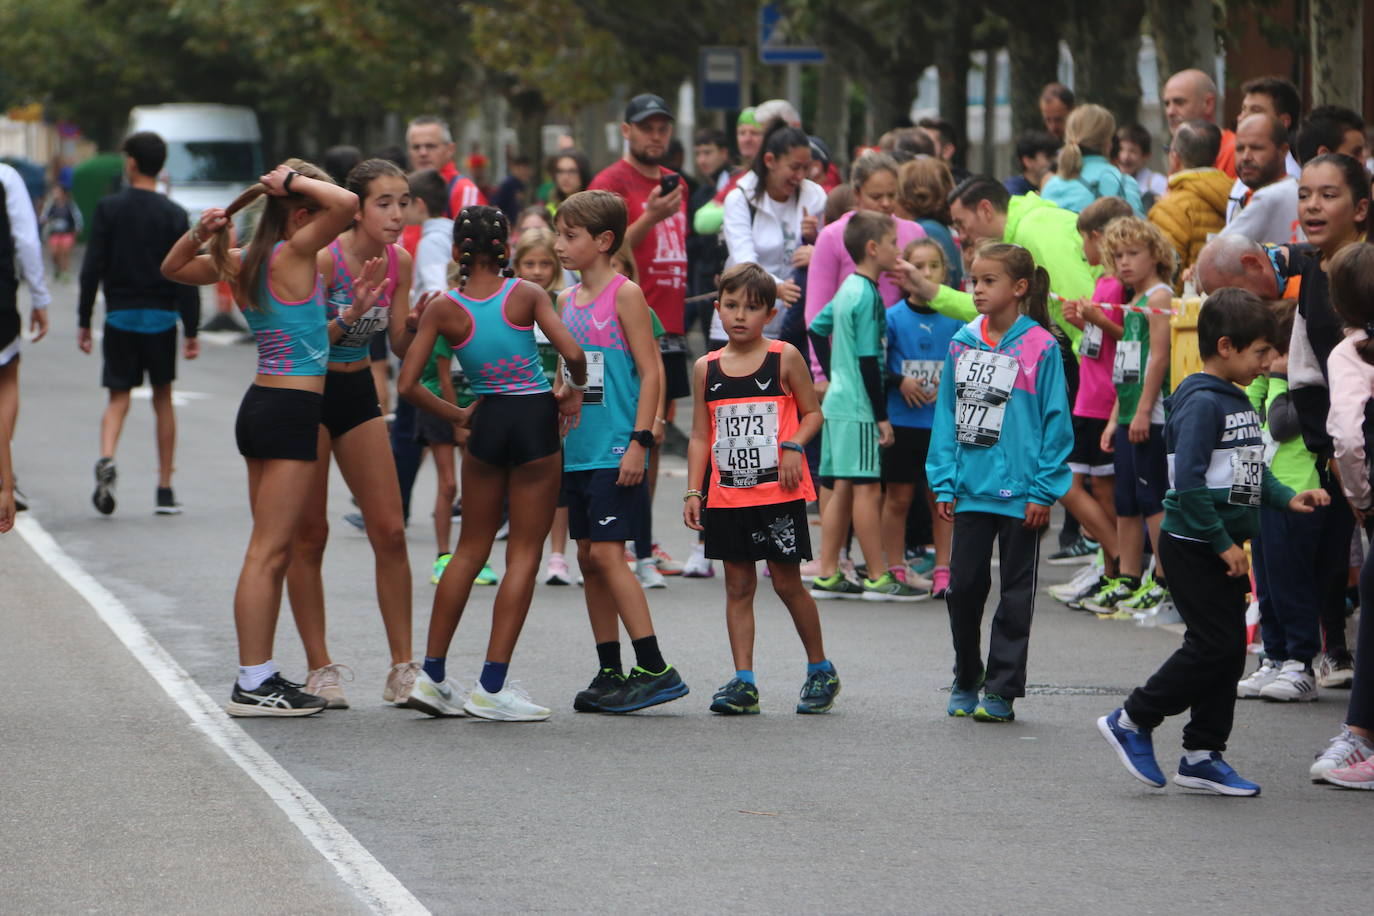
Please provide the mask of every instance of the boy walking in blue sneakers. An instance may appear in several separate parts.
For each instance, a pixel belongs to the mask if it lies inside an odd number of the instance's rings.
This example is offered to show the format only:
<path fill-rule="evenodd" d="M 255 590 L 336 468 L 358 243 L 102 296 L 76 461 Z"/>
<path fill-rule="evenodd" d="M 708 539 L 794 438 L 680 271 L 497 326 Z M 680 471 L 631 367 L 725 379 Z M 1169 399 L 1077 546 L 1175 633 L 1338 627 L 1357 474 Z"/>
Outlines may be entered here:
<path fill-rule="evenodd" d="M 1296 494 L 1276 479 L 1265 464 L 1260 420 L 1240 387 L 1253 381 L 1272 360 L 1276 326 L 1274 315 L 1255 294 L 1233 288 L 1219 291 L 1206 301 L 1198 318 L 1198 342 L 1204 370 L 1185 379 L 1167 403 L 1170 413 L 1164 430 L 1172 485 L 1167 494 L 1159 550 L 1173 586 L 1173 599 L 1187 628 L 1182 645 L 1120 708 L 1098 720 L 1098 728 L 1130 773 L 1150 786 L 1163 787 L 1166 781 L 1154 757 L 1151 733 L 1166 717 L 1190 710 L 1190 719 L 1183 731 L 1184 753 L 1173 781 L 1178 785 L 1230 796 L 1256 796 L 1261 786 L 1241 777 L 1222 757 L 1233 723 L 1236 683 L 1245 665 L 1245 618 L 1249 588 L 1247 559 L 1242 544 L 1258 532 L 1261 505 L 1307 514 L 1330 501 L 1320 488 Z"/>

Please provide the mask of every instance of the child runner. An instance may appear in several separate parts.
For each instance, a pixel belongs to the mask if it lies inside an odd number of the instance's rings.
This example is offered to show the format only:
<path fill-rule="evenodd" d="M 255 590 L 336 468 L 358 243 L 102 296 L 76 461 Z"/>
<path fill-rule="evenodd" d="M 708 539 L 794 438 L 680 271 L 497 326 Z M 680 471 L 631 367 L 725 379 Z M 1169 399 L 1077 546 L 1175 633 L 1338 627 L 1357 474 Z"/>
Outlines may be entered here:
<path fill-rule="evenodd" d="M 331 451 L 362 515 L 375 559 L 375 588 L 392 661 L 382 691 L 384 702 L 404 704 L 419 665 L 412 661 L 411 578 L 397 475 L 371 369 L 369 345 L 374 334 L 386 330 L 393 353 L 404 353 L 414 331 L 408 324 L 413 258 L 396 243 L 406 223 L 405 212 L 410 200 L 408 181 L 398 167 L 384 159 L 369 159 L 352 168 L 344 185 L 362 201 L 356 223 L 319 253 L 317 264 L 325 285 L 330 346 L 320 430 L 320 455 L 286 579 L 292 612 L 305 649 L 308 667 L 306 692 L 325 697 L 331 708 L 349 708 L 341 683 L 341 666 L 333 662 L 327 646 L 322 562 L 328 538 L 327 499 Z M 354 299 L 354 282 L 368 268 L 382 276 L 380 297 L 366 309 Z"/>
<path fill-rule="evenodd" d="M 227 281 L 258 343 L 258 372 L 240 407 L 236 424 L 236 438 L 247 465 L 253 529 L 234 596 L 240 667 L 227 710 L 233 716 L 299 716 L 319 713 L 327 701 L 282 678 L 271 657 L 283 582 L 316 475 L 329 340 L 317 255 L 352 223 L 358 211 L 358 195 L 335 185 L 320 168 L 293 158 L 278 166 L 224 209 L 206 209 L 196 227 L 175 242 L 162 264 L 164 276 L 194 286 Z M 246 248 L 230 248 L 227 228 L 233 215 L 263 195 L 267 198 L 251 242 Z M 358 306 L 369 306 L 379 292 L 360 278 L 355 285 Z M 211 253 L 197 254 L 208 239 Z"/>
<path fill-rule="evenodd" d="M 956 663 L 947 714 L 989 722 L 1012 721 L 1014 700 L 1024 695 L 1029 637 L 1034 604 L 1040 540 L 1052 506 L 1071 485 L 1067 462 L 1073 441 L 1062 354 L 1047 308 L 1049 276 L 1021 245 L 985 243 L 976 249 L 970 271 L 974 303 L 980 315 L 956 333 L 944 361 L 926 470 L 941 519 L 954 525 L 948 607 Z M 980 650 L 980 630 L 990 585 L 990 564 L 994 539 L 1000 547 L 1000 599 L 993 618 L 986 668 Z"/>
<path fill-rule="evenodd" d="M 893 444 L 893 429 L 888 417 L 882 362 L 885 333 L 885 307 L 877 289 L 881 274 L 896 269 L 901 261 L 892 217 L 868 211 L 855 211 L 845 223 L 844 246 L 858 268 L 845 279 L 835 297 L 811 322 L 810 331 L 830 382 L 822 407 L 825 416 L 820 475 L 835 479 L 834 493 L 822 510 L 822 546 L 819 575 L 812 581 L 811 592 L 817 599 L 856 598 L 871 600 L 917 601 L 923 596 L 892 572 L 904 567 L 904 556 L 899 553 L 888 567 L 882 545 L 880 449 Z M 851 519 L 869 571 L 861 586 L 849 580 L 839 568 L 839 550 L 849 533 Z"/>
<path fill-rule="evenodd" d="M 925 470 L 942 369 L 951 339 L 964 323 L 938 313 L 911 298 L 887 308 L 887 410 L 893 426 L 894 444 L 882 452 L 884 492 L 882 513 L 884 551 L 893 565 L 905 557 L 907 518 L 914 497 L 929 502 L 935 546 L 935 560 L 930 596 L 944 599 L 949 580 L 951 526 L 937 515 L 933 495 L 927 485 Z M 910 243 L 903 252 L 903 258 L 932 283 L 943 284 L 948 273 L 944 249 L 937 240 L 927 238 Z M 915 574 L 904 565 L 895 572 L 905 583 Z"/>
<path fill-rule="evenodd" d="M 1129 772 L 1147 785 L 1163 787 L 1166 781 L 1154 756 L 1151 732 L 1168 716 L 1192 710 L 1183 731 L 1184 753 L 1173 781 L 1180 786 L 1233 796 L 1258 796 L 1261 787 L 1241 777 L 1222 757 L 1232 728 L 1238 680 L 1245 666 L 1248 563 L 1242 544 L 1258 530 L 1260 505 L 1306 513 L 1330 501 L 1324 489 L 1296 493 L 1278 481 L 1266 466 L 1259 417 L 1242 390 L 1269 364 L 1276 330 L 1273 314 L 1254 293 L 1229 287 L 1210 296 L 1199 313 L 1197 337 L 1204 370 L 1186 377 L 1170 400 L 1166 433 L 1171 482 L 1158 549 L 1174 585 L 1174 602 L 1187 627 L 1182 646 L 1116 710 L 1098 720 L 1097 727 Z"/>
<path fill-rule="evenodd" d="M 1104 583 L 1096 594 L 1084 600 L 1084 607 L 1096 613 L 1131 618 L 1134 611 L 1149 611 L 1167 600 L 1166 564 L 1159 555 L 1158 544 L 1168 472 L 1163 436 L 1164 397 L 1169 388 L 1171 288 L 1168 283 L 1177 262 L 1174 249 L 1154 225 L 1134 217 L 1116 219 L 1105 228 L 1102 243 L 1113 262 L 1117 278 L 1135 295 L 1132 308 L 1125 312 L 1122 336 L 1116 346 L 1111 375 L 1116 392 L 1116 406 L 1101 437 L 1101 450 L 1114 454 L 1119 576 Z M 1153 581 L 1144 578 L 1144 518 L 1156 556 Z"/>
<path fill-rule="evenodd" d="M 821 713 L 830 711 L 841 686 L 833 665 L 825 656 L 818 610 L 801 579 L 799 564 L 811 554 L 805 506 L 815 496 L 802 446 L 819 431 L 822 418 L 806 361 L 794 346 L 762 336 L 776 309 L 776 280 L 758 264 L 746 263 L 730 267 L 721 278 L 717 313 L 728 343 L 697 361 L 694 371 L 694 416 L 687 480 L 697 482 L 710 470 L 708 493 L 689 488 L 684 498 L 684 520 L 689 528 L 705 532 L 707 557 L 724 560 L 727 623 L 736 675 L 714 695 L 710 710 L 722 714 L 758 714 L 759 696 L 753 669 L 754 612 L 757 560 L 766 561 L 775 592 L 788 608 L 808 656 L 807 676 L 796 712 Z"/>
<path fill-rule="evenodd" d="M 568 330 L 587 353 L 588 385 L 581 421 L 565 438 L 562 500 L 569 510 L 569 531 L 575 541 L 600 669 L 588 687 L 574 698 L 575 710 L 624 713 L 683 697 L 689 692 L 675 668 L 662 659 L 644 592 L 625 562 L 625 542 L 635 536 L 636 516 L 642 504 L 647 453 L 654 440 L 653 425 L 661 399 L 661 378 L 648 307 L 638 286 L 615 271 L 611 256 L 623 243 L 628 212 L 622 197 L 608 191 L 586 191 L 572 195 L 559 207 L 557 248 L 562 266 L 580 272 L 582 282 L 562 293 L 560 311 Z M 631 639 L 637 662 L 628 678 L 621 672 L 619 624 L 622 620 Z"/>
<path fill-rule="evenodd" d="M 71 199 L 68 189 L 60 184 L 56 184 L 46 202 L 39 220 L 41 228 L 46 237 L 48 250 L 54 266 L 54 278 L 61 279 L 69 268 L 72 250 L 77 236 L 82 230 L 83 225 L 80 210 Z"/>
<path fill-rule="evenodd" d="M 459 542 L 435 592 L 425 661 L 407 701 L 411 707 L 433 716 L 466 715 L 501 721 L 543 721 L 551 714 L 506 677 L 511 658 L 529 609 L 542 548 L 556 507 L 560 475 L 559 428 L 576 422 L 585 385 L 586 357 L 555 314 L 546 293 L 531 283 L 510 278 L 506 216 L 494 207 L 465 206 L 455 219 L 453 252 L 461 270 L 460 286 L 426 306 L 413 348 L 404 361 L 397 385 L 403 397 L 430 412 L 471 428 L 468 452 L 462 464 L 464 513 Z M 491 632 L 481 675 L 465 701 L 462 688 L 446 674 L 446 656 L 475 579 L 490 553 L 508 496 L 511 526 L 506 547 L 506 574 L 495 596 Z M 440 334 L 449 342 L 480 400 L 467 409 L 440 400 L 419 382 L 421 371 Z M 558 349 L 578 384 L 565 386 L 555 398 L 540 366 L 532 327 L 537 323 Z"/>
<path fill-rule="evenodd" d="M 1374 511 L 1369 475 L 1369 444 L 1365 427 L 1366 407 L 1374 395 L 1374 352 L 1369 341 L 1374 338 L 1374 246 L 1359 242 L 1342 250 L 1332 261 L 1329 271 L 1331 303 L 1348 329 L 1346 338 L 1335 347 L 1330 358 L 1331 404 L 1327 425 L 1334 440 L 1334 454 L 1345 492 L 1363 527 L 1369 530 Z M 1367 552 L 1360 576 L 1361 617 L 1358 630 L 1351 695 L 1342 731 L 1319 757 L 1310 769 L 1311 776 L 1346 788 L 1374 789 L 1374 551 Z"/>

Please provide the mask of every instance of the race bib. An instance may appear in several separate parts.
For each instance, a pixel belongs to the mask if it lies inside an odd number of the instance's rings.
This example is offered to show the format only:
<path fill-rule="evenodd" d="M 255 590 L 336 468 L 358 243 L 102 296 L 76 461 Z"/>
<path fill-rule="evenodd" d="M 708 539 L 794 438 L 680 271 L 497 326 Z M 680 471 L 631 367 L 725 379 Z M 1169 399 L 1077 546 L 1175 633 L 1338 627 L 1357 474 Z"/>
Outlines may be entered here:
<path fill-rule="evenodd" d="M 389 322 L 389 308 L 375 306 L 370 309 L 332 345 L 338 347 L 359 347 L 366 346 L 376 332 L 387 329 Z M 350 303 L 336 301 L 337 313 L 341 315 L 345 313 Z"/>
<path fill-rule="evenodd" d="M 584 351 L 587 363 L 586 370 L 587 389 L 583 393 L 582 405 L 598 405 L 604 403 L 604 352 L 591 349 Z M 571 376 L 565 363 L 563 369 L 564 378 L 569 385 L 573 384 Z"/>
<path fill-rule="evenodd" d="M 956 442 L 981 447 L 993 446 L 999 439 L 1005 415 L 1006 405 L 1011 396 L 1018 369 L 1016 360 L 1010 356 L 982 350 L 969 350 L 961 354 L 956 364 Z"/>
<path fill-rule="evenodd" d="M 1142 354 L 1142 342 L 1122 340 L 1118 342 L 1113 363 L 1113 370 L 1112 379 L 1114 384 L 1133 384 L 1141 382 Z"/>
<path fill-rule="evenodd" d="M 1006 405 L 961 399 L 956 401 L 956 441 L 963 444 L 981 447 L 988 447 L 996 444 L 999 439 L 1005 413 Z"/>
<path fill-rule="evenodd" d="M 915 378 L 925 389 L 933 388 L 938 384 L 943 367 L 943 362 L 938 360 L 901 360 L 901 374 L 905 377 Z"/>
<path fill-rule="evenodd" d="M 1085 358 L 1098 358 L 1101 354 L 1104 337 L 1103 329 L 1095 324 L 1087 323 L 1084 328 L 1080 343 L 1080 357 Z"/>
<path fill-rule="evenodd" d="M 660 353 L 665 354 L 686 352 L 686 339 L 684 335 L 668 334 L 664 334 L 658 338 Z"/>
<path fill-rule="evenodd" d="M 770 401 L 719 405 L 715 408 L 716 438 L 713 444 L 713 456 L 718 473 L 720 486 L 735 488 L 751 487 L 763 483 L 778 481 L 779 454 L 777 402 Z"/>
<path fill-rule="evenodd" d="M 1256 507 L 1261 505 L 1263 477 L 1265 467 L 1263 446 L 1244 446 L 1236 449 L 1232 457 L 1233 473 L 1228 502 L 1233 505 Z"/>

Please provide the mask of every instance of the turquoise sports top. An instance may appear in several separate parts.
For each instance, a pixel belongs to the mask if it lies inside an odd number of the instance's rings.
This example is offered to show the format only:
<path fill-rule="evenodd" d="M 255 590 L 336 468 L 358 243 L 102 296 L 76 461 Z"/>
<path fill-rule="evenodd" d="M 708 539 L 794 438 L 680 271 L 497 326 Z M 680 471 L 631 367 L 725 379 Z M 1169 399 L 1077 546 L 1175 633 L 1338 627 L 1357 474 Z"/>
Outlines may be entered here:
<path fill-rule="evenodd" d="M 241 312 L 256 339 L 258 351 L 258 375 L 321 376 L 325 374 L 329 347 L 322 282 L 317 273 L 313 293 L 305 299 L 297 301 L 282 300 L 271 290 L 270 277 L 271 266 L 283 242 L 277 242 L 263 268 L 259 284 L 258 309 L 241 308 Z"/>
<path fill-rule="evenodd" d="M 373 307 L 336 341 L 330 346 L 329 361 L 344 363 L 359 362 L 369 358 L 369 343 L 376 332 L 386 330 L 389 324 L 391 300 L 398 274 L 399 258 L 394 244 L 385 247 L 387 262 L 386 280 L 389 290 Z M 348 270 L 340 243 L 337 238 L 329 247 L 335 265 L 334 278 L 327 290 L 326 317 L 331 322 L 350 307 L 354 300 L 352 286 L 355 279 Z"/>
<path fill-rule="evenodd" d="M 568 433 L 564 443 L 564 467 L 566 471 L 588 470 L 619 467 L 633 432 L 639 396 L 639 378 L 633 357 L 618 320 L 616 294 L 627 278 L 618 274 L 591 304 L 578 306 L 576 297 L 581 284 L 574 286 L 565 303 L 562 320 L 584 351 L 587 359 L 587 384 L 579 425 Z"/>
<path fill-rule="evenodd" d="M 473 390 L 478 395 L 511 395 L 532 394 L 551 391 L 551 386 L 542 369 L 532 326 L 515 325 L 507 316 L 505 308 L 510 295 L 520 281 L 507 278 L 495 294 L 483 299 L 474 299 L 453 288 L 445 295 L 471 318 L 471 329 L 466 339 L 451 346 Z"/>

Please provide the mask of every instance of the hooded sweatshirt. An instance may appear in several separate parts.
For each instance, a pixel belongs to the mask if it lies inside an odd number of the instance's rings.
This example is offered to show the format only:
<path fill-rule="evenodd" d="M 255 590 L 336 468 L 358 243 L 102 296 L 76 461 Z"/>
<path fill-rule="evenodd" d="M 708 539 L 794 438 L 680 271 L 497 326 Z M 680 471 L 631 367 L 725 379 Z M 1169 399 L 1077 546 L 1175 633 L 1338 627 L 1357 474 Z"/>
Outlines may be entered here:
<path fill-rule="evenodd" d="M 929 484 L 938 502 L 957 501 L 956 512 L 974 511 L 1023 518 L 1028 501 L 1049 507 L 1068 491 L 1072 476 L 1066 464 L 1074 442 L 1062 358 L 1057 339 L 1027 315 L 1021 315 L 994 347 L 985 341 L 983 331 L 985 317 L 981 315 L 955 333 L 944 365 L 926 467 Z M 990 445 L 961 442 L 970 426 L 985 427 L 989 421 L 980 411 L 986 403 L 958 397 L 959 367 L 967 374 L 971 363 L 960 359 L 973 351 L 988 352 L 1015 360 L 1015 373 L 1008 399 L 1001 405 L 990 405 L 990 411 L 1002 410 L 1000 434 Z M 961 430 L 955 416 L 975 421 Z M 986 443 L 988 435 L 975 437 Z"/>
<path fill-rule="evenodd" d="M 1138 216 L 1142 217 L 1146 214 L 1142 206 L 1140 189 L 1135 178 L 1124 174 L 1103 156 L 1093 153 L 1085 153 L 1082 157 L 1082 164 L 1079 175 L 1069 179 L 1058 175 L 1051 176 L 1045 183 L 1041 193 L 1044 199 L 1078 214 L 1096 200 L 1110 195 L 1124 198 Z"/>
<path fill-rule="evenodd" d="M 1030 252 L 1038 266 L 1044 267 L 1049 275 L 1051 292 L 1067 299 L 1091 298 L 1097 277 L 1102 272 L 1089 265 L 1083 252 L 1082 240 L 1077 230 L 1077 214 L 1042 199 L 1035 192 L 1010 198 L 1002 241 L 1022 246 Z M 964 321 L 972 321 L 977 314 L 971 295 L 943 285 L 930 306 L 937 311 Z M 1049 304 L 1050 315 L 1076 347 L 1082 331 L 1064 319 L 1061 304 L 1052 298 Z"/>
<path fill-rule="evenodd" d="M 1355 346 L 1368 338 L 1364 330 L 1352 330 L 1332 351 L 1328 361 L 1331 391 L 1331 406 L 1326 418 L 1326 427 L 1333 441 L 1335 462 L 1340 474 L 1342 488 L 1353 506 L 1368 512 L 1371 502 L 1371 485 L 1365 434 L 1367 408 L 1374 395 L 1374 367 L 1361 357 Z"/>
<path fill-rule="evenodd" d="M 1225 215 L 1232 182 L 1226 173 L 1216 168 L 1198 168 L 1179 171 L 1170 176 L 1168 193 L 1150 209 L 1148 219 L 1162 231 L 1180 256 L 1180 270 L 1192 266 L 1211 235 L 1219 232 L 1225 227 Z"/>
<path fill-rule="evenodd" d="M 1295 492 L 1277 480 L 1263 461 L 1264 443 L 1259 415 L 1241 388 L 1204 371 L 1187 376 L 1167 402 L 1169 413 L 1165 429 L 1170 486 L 1164 501 L 1163 530 L 1181 538 L 1208 543 L 1217 554 L 1254 536 L 1258 533 L 1261 504 L 1286 510 Z"/>

